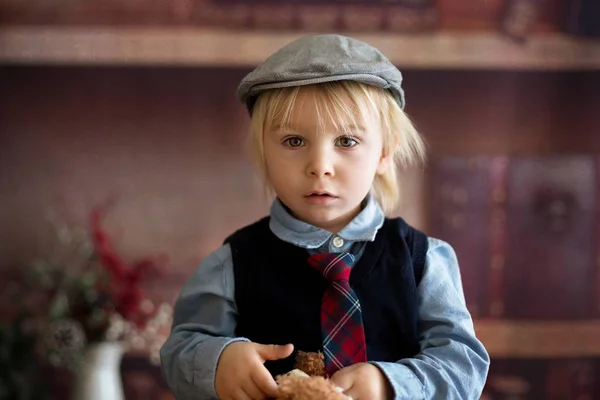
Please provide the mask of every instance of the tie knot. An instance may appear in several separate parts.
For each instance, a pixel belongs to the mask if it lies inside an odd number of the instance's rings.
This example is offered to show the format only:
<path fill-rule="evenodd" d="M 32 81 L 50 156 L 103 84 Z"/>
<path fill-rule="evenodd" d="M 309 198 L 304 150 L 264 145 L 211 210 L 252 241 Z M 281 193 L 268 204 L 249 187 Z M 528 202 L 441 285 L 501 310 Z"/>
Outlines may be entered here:
<path fill-rule="evenodd" d="M 308 260 L 311 266 L 318 271 L 330 282 L 343 280 L 348 282 L 350 275 L 350 268 L 354 261 L 354 256 L 349 253 L 339 253 L 337 254 L 327 253 L 326 253 L 312 255 Z"/>

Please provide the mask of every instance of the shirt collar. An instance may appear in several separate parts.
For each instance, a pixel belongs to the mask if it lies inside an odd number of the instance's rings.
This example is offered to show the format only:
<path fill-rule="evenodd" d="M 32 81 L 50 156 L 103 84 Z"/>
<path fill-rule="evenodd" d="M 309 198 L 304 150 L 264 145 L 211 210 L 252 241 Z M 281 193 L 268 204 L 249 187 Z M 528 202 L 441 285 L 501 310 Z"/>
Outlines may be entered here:
<path fill-rule="evenodd" d="M 280 239 L 300 247 L 310 249 L 319 248 L 335 235 L 330 232 L 299 220 L 293 216 L 281 202 L 278 198 L 275 198 L 272 204 L 270 212 L 270 229 Z M 347 242 L 366 241 L 373 241 L 379 228 L 382 226 L 385 218 L 383 211 L 371 194 L 365 199 L 364 206 L 358 215 L 345 227 L 341 231 L 336 234 Z"/>

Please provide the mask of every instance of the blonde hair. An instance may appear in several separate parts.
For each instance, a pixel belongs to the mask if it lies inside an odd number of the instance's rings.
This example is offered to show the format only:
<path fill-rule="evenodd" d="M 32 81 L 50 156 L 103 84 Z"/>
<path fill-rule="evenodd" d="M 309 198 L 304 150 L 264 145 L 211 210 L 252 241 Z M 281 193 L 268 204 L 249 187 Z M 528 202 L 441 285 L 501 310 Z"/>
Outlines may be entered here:
<path fill-rule="evenodd" d="M 392 212 L 399 202 L 400 192 L 397 174 L 400 168 L 425 161 L 426 145 L 410 119 L 400 107 L 390 92 L 374 86 L 351 81 L 337 81 L 310 85 L 268 90 L 259 95 L 252 112 L 250 137 L 252 152 L 265 185 L 270 189 L 265 163 L 263 139 L 264 133 L 274 123 L 290 125 L 293 110 L 297 99 L 301 92 L 311 90 L 318 94 L 313 97 L 321 129 L 328 122 L 332 123 L 336 129 L 350 125 L 359 126 L 377 121 L 381 123 L 381 130 L 383 134 L 383 151 L 385 155 L 393 155 L 392 162 L 383 174 L 376 175 L 373 185 L 373 194 L 385 212 Z M 351 105 L 346 101 L 349 97 Z"/>

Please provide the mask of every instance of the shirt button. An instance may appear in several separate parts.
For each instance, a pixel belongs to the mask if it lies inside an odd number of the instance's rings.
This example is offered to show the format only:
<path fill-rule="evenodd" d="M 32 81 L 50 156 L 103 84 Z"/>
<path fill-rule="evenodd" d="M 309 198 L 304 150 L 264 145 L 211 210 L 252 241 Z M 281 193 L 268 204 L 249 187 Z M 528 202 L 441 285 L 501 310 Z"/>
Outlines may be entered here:
<path fill-rule="evenodd" d="M 343 239 L 339 237 L 335 237 L 333 240 L 333 245 L 337 248 L 343 246 L 344 242 L 344 240 Z"/>

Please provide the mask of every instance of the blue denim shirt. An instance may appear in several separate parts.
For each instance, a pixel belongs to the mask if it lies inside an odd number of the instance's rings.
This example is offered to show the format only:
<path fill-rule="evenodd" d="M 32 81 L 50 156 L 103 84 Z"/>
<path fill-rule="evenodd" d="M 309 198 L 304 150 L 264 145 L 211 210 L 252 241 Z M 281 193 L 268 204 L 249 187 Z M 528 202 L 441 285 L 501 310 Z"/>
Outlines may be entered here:
<path fill-rule="evenodd" d="M 394 399 L 441 399 L 464 400 L 478 399 L 485 383 L 489 366 L 489 355 L 475 335 L 472 319 L 466 307 L 456 255 L 449 244 L 434 238 L 429 238 L 429 246 L 422 281 L 418 288 L 420 353 L 414 357 L 393 362 L 374 362 L 388 378 L 394 390 Z M 232 257 L 229 245 L 224 245 L 204 259 L 183 288 L 175 304 L 172 332 L 160 351 L 162 369 L 165 378 L 178 400 L 217 399 L 214 385 L 217 362 L 224 347 L 233 342 L 247 339 L 234 336 L 237 312 L 234 296 L 234 281 Z M 295 219 L 276 198 L 271 207 L 270 229 L 280 239 L 315 252 L 352 252 L 359 259 L 368 241 L 373 241 L 384 220 L 384 214 L 376 201 L 369 195 L 361 212 L 337 235 Z"/>

